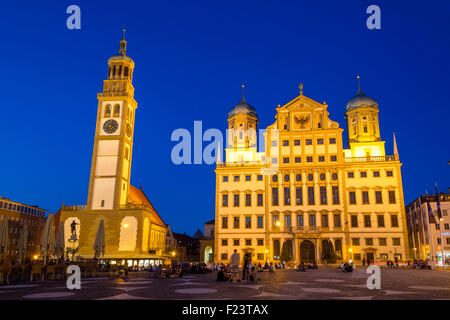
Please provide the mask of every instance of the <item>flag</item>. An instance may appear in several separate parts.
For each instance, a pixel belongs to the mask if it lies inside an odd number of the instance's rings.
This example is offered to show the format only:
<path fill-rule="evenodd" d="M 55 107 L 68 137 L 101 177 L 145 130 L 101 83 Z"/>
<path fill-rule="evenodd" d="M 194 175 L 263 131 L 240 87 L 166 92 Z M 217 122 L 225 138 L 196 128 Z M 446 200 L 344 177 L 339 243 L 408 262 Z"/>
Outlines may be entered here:
<path fill-rule="evenodd" d="M 436 196 L 437 209 L 438 219 L 441 220 L 442 216 L 440 205 L 440 199 L 438 190 L 437 185 L 438 184 L 435 184 Z"/>
<path fill-rule="evenodd" d="M 436 223 L 436 221 L 433 211 L 429 202 L 428 197 L 426 197 L 427 203 L 428 213 L 429 219 L 429 223 Z"/>
<path fill-rule="evenodd" d="M 416 228 L 418 228 L 418 222 L 417 211 L 416 202 L 414 202 L 414 219 Z"/>

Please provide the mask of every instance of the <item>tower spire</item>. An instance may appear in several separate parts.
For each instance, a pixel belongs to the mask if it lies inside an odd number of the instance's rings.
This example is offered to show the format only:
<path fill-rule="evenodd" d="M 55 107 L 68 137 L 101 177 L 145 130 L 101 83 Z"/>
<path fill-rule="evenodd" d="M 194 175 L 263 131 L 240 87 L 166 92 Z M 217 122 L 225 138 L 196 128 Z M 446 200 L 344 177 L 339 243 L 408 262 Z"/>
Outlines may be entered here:
<path fill-rule="evenodd" d="M 127 41 L 125 39 L 125 34 L 126 30 L 124 25 L 122 32 L 123 30 L 123 36 L 121 42 L 120 40 L 119 54 L 125 56 L 126 56 L 126 51 Z"/>
<path fill-rule="evenodd" d="M 360 77 L 361 76 L 357 75 L 358 88 L 357 95 L 362 94 L 362 92 L 360 84 Z"/>
<path fill-rule="evenodd" d="M 393 149 L 394 149 L 393 151 L 395 156 L 398 156 L 398 151 L 396 139 L 395 132 L 393 134 Z"/>
<path fill-rule="evenodd" d="M 246 103 L 245 96 L 245 85 L 243 81 L 241 86 L 242 88 L 242 97 L 240 103 Z"/>

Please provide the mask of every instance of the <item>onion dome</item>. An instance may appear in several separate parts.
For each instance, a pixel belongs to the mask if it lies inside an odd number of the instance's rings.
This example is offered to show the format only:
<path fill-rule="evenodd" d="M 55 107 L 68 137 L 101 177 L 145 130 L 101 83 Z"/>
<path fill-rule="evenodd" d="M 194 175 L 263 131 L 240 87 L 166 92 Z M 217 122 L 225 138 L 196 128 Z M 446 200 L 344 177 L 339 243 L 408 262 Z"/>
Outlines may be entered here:
<path fill-rule="evenodd" d="M 239 103 L 232 108 L 228 113 L 228 118 L 232 117 L 238 114 L 242 114 L 249 115 L 253 116 L 257 118 L 257 115 L 256 110 L 253 106 L 249 105 L 245 99 L 244 94 L 244 85 L 242 85 L 243 90 L 242 95 L 242 97 Z"/>
<path fill-rule="evenodd" d="M 360 85 L 360 78 L 361 77 L 357 76 L 358 82 L 358 91 L 355 97 L 354 97 L 347 102 L 346 106 L 346 110 L 348 110 L 364 106 L 378 108 L 378 102 L 374 99 L 370 97 L 369 97 L 362 92 Z"/>
<path fill-rule="evenodd" d="M 114 60 L 125 60 L 131 62 L 133 62 L 133 60 L 129 57 L 126 55 L 126 50 L 127 42 L 125 39 L 125 27 L 123 30 L 123 36 L 121 41 L 120 42 L 119 50 L 118 54 L 114 55 L 110 57 L 109 61 Z"/>

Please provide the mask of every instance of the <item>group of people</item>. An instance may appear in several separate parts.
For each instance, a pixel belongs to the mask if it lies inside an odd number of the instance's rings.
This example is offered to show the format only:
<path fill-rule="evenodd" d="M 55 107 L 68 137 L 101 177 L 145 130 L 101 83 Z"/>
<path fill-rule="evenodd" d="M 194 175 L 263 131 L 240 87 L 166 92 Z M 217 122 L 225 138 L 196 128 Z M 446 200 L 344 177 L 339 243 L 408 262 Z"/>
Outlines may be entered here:
<path fill-rule="evenodd" d="M 312 264 L 306 264 L 302 262 L 295 270 L 301 272 L 306 272 L 307 270 L 311 270 L 318 269 L 318 266 L 314 260 Z"/>
<path fill-rule="evenodd" d="M 415 270 L 424 269 L 431 269 L 431 265 L 428 259 L 425 260 L 425 261 L 421 259 L 420 260 L 414 259 L 413 268 L 417 269 Z"/>

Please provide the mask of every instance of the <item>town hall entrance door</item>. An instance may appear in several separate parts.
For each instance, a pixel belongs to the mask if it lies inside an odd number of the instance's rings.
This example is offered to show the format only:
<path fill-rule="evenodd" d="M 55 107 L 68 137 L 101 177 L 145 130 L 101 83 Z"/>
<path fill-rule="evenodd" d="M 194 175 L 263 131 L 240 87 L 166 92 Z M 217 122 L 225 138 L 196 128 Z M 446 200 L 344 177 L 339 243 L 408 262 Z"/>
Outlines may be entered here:
<path fill-rule="evenodd" d="M 315 249 L 314 245 L 311 241 L 307 240 L 305 240 L 301 243 L 300 248 L 300 262 L 303 263 L 311 263 L 316 260 L 315 259 Z"/>

